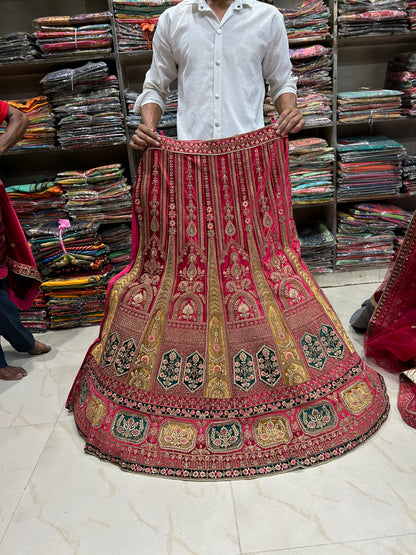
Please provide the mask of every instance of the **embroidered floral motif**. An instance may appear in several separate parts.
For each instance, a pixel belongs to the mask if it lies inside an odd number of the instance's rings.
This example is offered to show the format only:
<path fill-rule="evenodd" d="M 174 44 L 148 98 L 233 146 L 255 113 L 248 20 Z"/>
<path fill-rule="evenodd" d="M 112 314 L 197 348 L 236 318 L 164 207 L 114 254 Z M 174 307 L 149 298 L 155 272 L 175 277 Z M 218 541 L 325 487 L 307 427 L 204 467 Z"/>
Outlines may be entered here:
<path fill-rule="evenodd" d="M 321 342 L 328 356 L 335 358 L 342 359 L 344 352 L 344 345 L 337 334 L 332 326 L 326 324 L 322 324 L 319 333 Z"/>
<path fill-rule="evenodd" d="M 101 424 L 104 418 L 107 411 L 106 404 L 95 395 L 92 396 L 87 406 L 86 413 L 86 418 L 91 424 L 94 428 L 98 428 Z"/>
<path fill-rule="evenodd" d="M 103 358 L 103 365 L 105 366 L 111 364 L 116 354 L 119 344 L 119 340 L 117 334 L 114 332 L 109 335 L 106 347 L 104 351 Z"/>
<path fill-rule="evenodd" d="M 196 444 L 197 430 L 195 426 L 191 424 L 180 423 L 172 421 L 166 421 L 161 425 L 158 439 L 159 445 L 164 449 L 170 449 L 183 452 L 189 452 L 193 450 Z"/>
<path fill-rule="evenodd" d="M 243 433 L 241 423 L 235 421 L 209 425 L 206 432 L 207 447 L 214 452 L 223 452 L 234 451 L 242 447 L 243 441 Z"/>
<path fill-rule="evenodd" d="M 277 356 L 274 350 L 267 346 L 263 346 L 256 354 L 259 371 L 260 379 L 264 382 L 273 387 L 277 384 L 281 376 L 278 360 Z"/>
<path fill-rule="evenodd" d="M 117 375 L 122 375 L 130 371 L 131 363 L 133 359 L 136 349 L 135 341 L 131 338 L 125 341 L 124 341 L 120 348 L 116 358 L 115 357 L 114 365 Z"/>
<path fill-rule="evenodd" d="M 198 390 L 203 385 L 204 379 L 204 361 L 201 355 L 196 351 L 188 356 L 186 360 L 183 381 L 184 384 L 192 393 Z"/>
<path fill-rule="evenodd" d="M 182 358 L 176 350 L 171 350 L 163 355 L 159 370 L 157 381 L 167 390 L 178 384 L 180 380 L 180 375 L 182 362 Z"/>
<path fill-rule="evenodd" d="M 371 405 L 373 401 L 373 397 L 371 392 L 367 384 L 360 380 L 341 391 L 340 395 L 344 403 L 348 409 L 352 414 L 358 414 L 362 413 L 365 409 Z"/>
<path fill-rule="evenodd" d="M 136 444 L 143 442 L 146 438 L 150 425 L 148 418 L 138 416 L 127 412 L 117 412 L 114 417 L 111 428 L 112 435 L 118 440 Z"/>
<path fill-rule="evenodd" d="M 264 418 L 257 419 L 253 427 L 254 437 L 258 445 L 265 448 L 277 446 L 284 443 L 290 443 L 293 436 L 288 419 L 284 417 L 262 417 Z"/>
<path fill-rule="evenodd" d="M 320 342 L 317 337 L 306 332 L 300 342 L 306 359 L 307 364 L 311 367 L 320 370 L 323 368 L 326 362 L 326 357 L 323 349 Z"/>
<path fill-rule="evenodd" d="M 254 365 L 253 358 L 250 354 L 243 350 L 241 350 L 233 357 L 234 379 L 235 384 L 245 391 L 247 391 L 253 386 L 256 381 Z"/>
<path fill-rule="evenodd" d="M 89 390 L 89 385 L 87 375 L 84 375 L 81 381 L 80 387 L 79 400 L 80 406 L 84 405 L 88 396 Z"/>
<path fill-rule="evenodd" d="M 338 418 L 332 406 L 329 402 L 323 401 L 321 403 L 311 406 L 300 411 L 297 416 L 299 422 L 302 428 L 307 434 L 312 436 L 321 434 L 322 432 L 326 432 L 336 427 L 338 422 Z"/>

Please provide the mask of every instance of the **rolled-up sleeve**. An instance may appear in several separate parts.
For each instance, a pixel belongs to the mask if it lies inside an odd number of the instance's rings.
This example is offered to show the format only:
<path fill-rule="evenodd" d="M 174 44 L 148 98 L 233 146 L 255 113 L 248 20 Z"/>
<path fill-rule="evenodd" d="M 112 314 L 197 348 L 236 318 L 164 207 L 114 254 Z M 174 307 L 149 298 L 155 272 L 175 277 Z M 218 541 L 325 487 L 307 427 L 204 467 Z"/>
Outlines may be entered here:
<path fill-rule="evenodd" d="M 143 105 L 151 103 L 155 103 L 159 105 L 163 113 L 165 109 L 166 100 L 170 91 L 170 85 L 177 77 L 177 68 L 168 39 L 169 35 L 169 23 L 168 14 L 165 12 L 160 16 L 153 40 L 153 57 L 151 66 L 146 75 L 142 93 L 137 97 L 134 107 L 134 112 L 139 113 Z"/>
<path fill-rule="evenodd" d="M 269 93 L 274 104 L 276 100 L 281 94 L 288 92 L 296 94 L 297 90 L 296 84 L 298 79 L 292 73 L 292 66 L 289 55 L 289 47 L 286 30 L 282 14 L 276 10 L 275 16 L 271 18 L 270 43 L 263 61 L 263 73 L 264 79 L 268 81 L 270 87 Z"/>

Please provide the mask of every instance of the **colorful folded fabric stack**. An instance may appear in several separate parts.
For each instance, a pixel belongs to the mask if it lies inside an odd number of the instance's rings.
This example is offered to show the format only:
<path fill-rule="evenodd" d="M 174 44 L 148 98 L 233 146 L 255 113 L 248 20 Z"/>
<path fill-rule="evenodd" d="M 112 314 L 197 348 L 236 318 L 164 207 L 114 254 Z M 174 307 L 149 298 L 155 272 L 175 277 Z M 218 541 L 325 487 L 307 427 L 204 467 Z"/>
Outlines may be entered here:
<path fill-rule="evenodd" d="M 29 124 L 23 137 L 11 150 L 27 150 L 43 148 L 51 148 L 55 146 L 56 132 L 54 112 L 51 104 L 46 96 L 39 96 L 25 100 L 10 100 L 7 102 L 27 115 L 29 119 Z M 3 133 L 6 127 L 6 123 L 0 124 L 0 133 Z"/>
<path fill-rule="evenodd" d="M 400 143 L 383 136 L 365 136 L 338 139 L 338 177 L 337 181 L 338 187 L 338 199 L 378 198 L 397 195 L 401 187 L 401 161 L 407 152 Z"/>
<path fill-rule="evenodd" d="M 376 120 L 384 120 L 397 119 L 402 115 L 401 106 L 401 97 L 403 93 L 401 91 L 385 89 L 379 90 L 363 90 L 343 92 L 337 94 L 338 100 L 338 123 L 354 123 L 367 122 L 371 123 Z"/>
<path fill-rule="evenodd" d="M 0 63 L 10 63 L 29 62 L 35 59 L 42 57 L 41 51 L 36 44 L 35 36 L 25 32 L 15 32 L 0 37 Z"/>
<path fill-rule="evenodd" d="M 100 323 L 104 314 L 106 289 L 108 282 L 109 274 L 103 274 L 94 276 L 71 278 L 53 279 L 43 282 L 41 287 L 49 299 L 48 304 L 48 310 L 50 322 L 48 326 L 52 329 L 65 329 L 83 326 L 96 325 Z"/>
<path fill-rule="evenodd" d="M 157 24 L 159 16 L 168 8 L 179 3 L 182 0 L 113 0 L 114 13 L 115 17 L 118 47 L 120 52 L 130 52 L 140 50 L 150 50 L 152 47 L 152 40 Z"/>
<path fill-rule="evenodd" d="M 307 204 L 315 202 L 321 202 L 332 199 L 334 193 L 333 174 L 334 149 L 328 146 L 327 142 L 323 139 L 319 138 L 307 138 L 289 141 L 289 162 L 292 191 L 292 200 L 293 204 Z"/>
<path fill-rule="evenodd" d="M 309 127 L 323 125 L 330 125 L 332 121 L 332 80 L 331 76 L 332 68 L 332 49 L 321 45 L 315 45 L 303 48 L 291 49 L 289 51 L 293 67 L 293 74 L 298 77 L 298 106 L 305 120 L 305 126 Z"/>
<path fill-rule="evenodd" d="M 385 221 L 379 216 L 383 208 L 378 209 L 376 203 L 367 207 L 372 206 L 373 210 L 362 210 L 362 205 L 354 205 L 343 211 L 339 211 L 337 215 L 338 222 L 336 239 L 337 243 L 336 267 L 340 269 L 349 269 L 366 268 L 379 265 L 385 265 L 389 263 L 394 253 L 395 223 Z"/>
<path fill-rule="evenodd" d="M 330 11 L 327 5 L 321 0 L 306 0 L 298 5 L 294 8 L 279 8 L 284 17 L 285 24 L 289 40 L 306 39 L 321 38 L 329 36 L 329 23 Z"/>
<path fill-rule="evenodd" d="M 98 233 L 99 223 L 80 221 L 70 223 L 66 220 L 61 220 L 52 224 L 34 227 L 25 231 L 29 237 L 32 250 L 40 272 L 44 280 L 41 287 L 48 300 L 48 310 L 51 329 L 65 328 L 88 325 L 99 323 L 104 312 L 106 287 L 110 278 L 113 274 L 113 269 L 107 256 L 107 250 Z"/>
<path fill-rule="evenodd" d="M 127 182 L 127 178 L 122 175 L 124 171 L 120 164 L 111 164 L 106 166 L 95 167 L 86 171 L 66 171 L 58 173 L 54 183 L 65 190 L 67 199 L 66 208 L 71 219 L 78 219 L 103 223 L 131 221 L 131 187 Z"/>
<path fill-rule="evenodd" d="M 332 271 L 333 267 L 333 257 L 335 241 L 334 237 L 323 221 L 316 221 L 309 224 L 297 226 L 298 235 L 301 249 L 301 257 L 311 271 L 322 273 Z"/>
<path fill-rule="evenodd" d="M 7 187 L 6 190 L 21 224 L 24 230 L 42 223 L 53 222 L 58 220 L 67 218 L 66 201 L 63 189 L 52 181 L 46 181 L 37 183 L 21 184 Z"/>
<path fill-rule="evenodd" d="M 20 318 L 25 327 L 33 333 L 40 333 L 46 331 L 49 326 L 48 301 L 42 290 L 34 301 L 30 309 L 23 311 L 19 311 Z"/>
<path fill-rule="evenodd" d="M 416 51 L 400 53 L 396 55 L 393 62 L 388 63 L 386 79 L 386 86 L 392 89 L 396 89 L 402 92 L 401 103 L 402 101 L 402 114 L 409 116 L 416 116 Z"/>
<path fill-rule="evenodd" d="M 112 42 L 111 33 L 111 12 L 100 12 L 98 13 L 89 13 L 70 16 L 59 16 L 43 17 L 35 19 L 32 24 L 36 30 L 34 34 L 38 45 L 45 57 L 82 54 L 106 53 L 111 51 Z"/>
<path fill-rule="evenodd" d="M 177 115 L 178 99 L 177 90 L 172 90 L 166 100 L 165 111 L 162 115 L 158 125 L 158 130 L 168 137 L 175 138 L 177 137 Z M 138 95 L 139 94 L 131 90 L 127 90 L 125 93 L 128 116 L 127 117 L 127 122 L 130 132 L 130 137 L 141 122 L 141 115 L 134 112 L 133 108 Z"/>
<path fill-rule="evenodd" d="M 63 148 L 78 148 L 92 145 L 96 146 L 120 144 L 125 142 L 125 137 L 117 77 L 109 74 L 109 70 L 106 62 L 89 62 L 83 66 L 63 69 L 49 73 L 40 81 L 45 93 L 51 100 L 58 122 L 58 141 Z"/>
<path fill-rule="evenodd" d="M 131 253 L 131 230 L 129 226 L 125 224 L 116 224 L 118 225 L 102 226 L 100 229 L 100 235 L 104 244 L 109 248 L 108 257 L 115 273 L 119 272 L 123 269 L 130 263 Z"/>
<path fill-rule="evenodd" d="M 408 195 L 416 195 L 416 156 L 406 155 L 402 162 L 402 176 L 403 192 Z"/>
<path fill-rule="evenodd" d="M 406 0 L 339 0 L 338 5 L 338 33 L 339 37 L 345 37 L 365 35 L 404 33 L 408 32 L 407 4 Z"/>
<path fill-rule="evenodd" d="M 412 31 L 416 31 L 416 1 L 412 0 L 407 2 L 407 10 L 409 29 Z"/>

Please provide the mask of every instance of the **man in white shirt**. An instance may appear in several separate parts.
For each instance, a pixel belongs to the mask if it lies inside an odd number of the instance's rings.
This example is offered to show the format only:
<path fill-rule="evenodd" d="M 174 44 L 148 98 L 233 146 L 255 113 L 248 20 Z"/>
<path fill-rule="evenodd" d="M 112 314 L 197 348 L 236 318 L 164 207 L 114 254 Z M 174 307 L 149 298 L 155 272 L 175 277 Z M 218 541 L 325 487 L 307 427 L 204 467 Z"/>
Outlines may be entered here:
<path fill-rule="evenodd" d="M 158 136 L 155 131 L 164 110 L 171 83 L 177 79 L 178 95 L 178 113 L 177 120 L 178 138 L 184 140 L 204 140 L 227 137 L 263 127 L 264 80 L 268 81 L 270 94 L 279 114 L 276 128 L 281 135 L 300 131 L 305 121 L 296 106 L 296 78 L 292 77 L 287 35 L 282 16 L 276 7 L 254 0 L 184 0 L 180 4 L 167 10 L 160 16 L 153 42 L 153 62 L 146 76 L 142 93 L 136 101 L 135 110 L 141 111 L 142 121 L 132 138 L 131 147 L 141 151 L 150 146 L 159 146 Z"/>

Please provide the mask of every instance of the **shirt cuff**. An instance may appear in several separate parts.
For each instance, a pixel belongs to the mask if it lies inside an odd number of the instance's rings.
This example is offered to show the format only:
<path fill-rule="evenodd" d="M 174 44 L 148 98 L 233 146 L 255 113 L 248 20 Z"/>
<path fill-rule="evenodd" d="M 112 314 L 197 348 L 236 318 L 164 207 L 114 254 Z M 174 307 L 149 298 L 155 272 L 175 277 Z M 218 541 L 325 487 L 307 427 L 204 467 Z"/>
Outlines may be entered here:
<path fill-rule="evenodd" d="M 147 90 L 141 93 L 137 98 L 133 108 L 133 112 L 137 114 L 141 112 L 141 107 L 146 104 L 153 103 L 158 104 L 161 109 L 163 114 L 165 110 L 165 104 L 161 98 L 156 94 L 151 91 Z"/>

